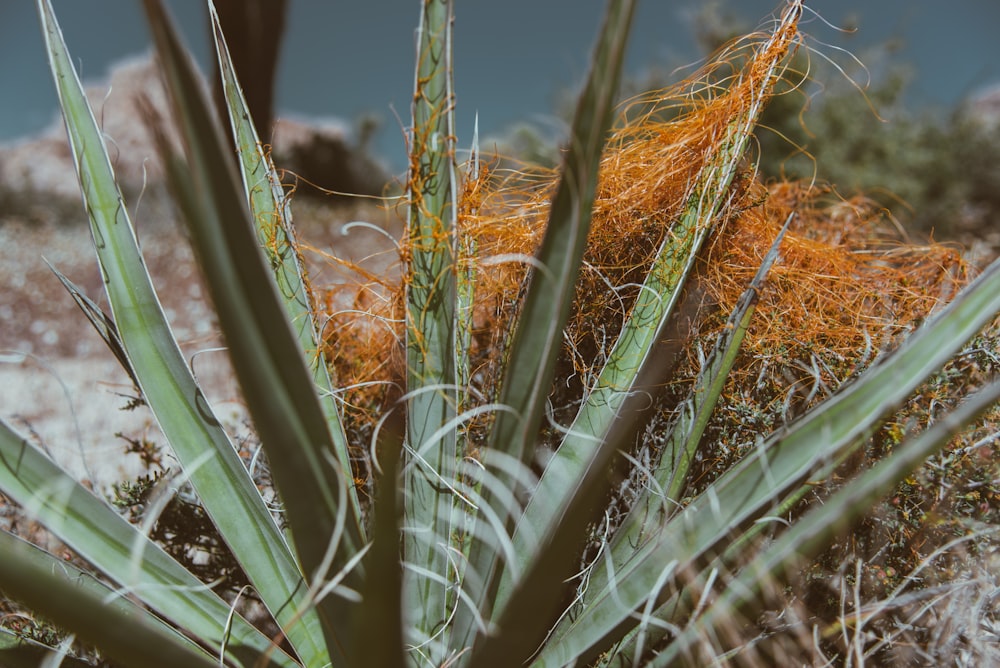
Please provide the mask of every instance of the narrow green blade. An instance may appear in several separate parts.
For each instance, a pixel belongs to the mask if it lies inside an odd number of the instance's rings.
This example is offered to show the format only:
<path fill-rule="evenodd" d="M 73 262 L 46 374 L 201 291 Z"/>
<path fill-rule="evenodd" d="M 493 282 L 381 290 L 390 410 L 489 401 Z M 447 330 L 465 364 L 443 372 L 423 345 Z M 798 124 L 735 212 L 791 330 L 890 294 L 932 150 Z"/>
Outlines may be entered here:
<path fill-rule="evenodd" d="M 650 529 L 649 523 L 660 523 L 665 510 L 675 507 L 680 494 L 687 482 L 686 475 L 712 412 L 724 386 L 754 312 L 758 296 L 768 272 L 778 258 L 778 249 L 795 213 L 789 216 L 747 289 L 739 299 L 712 351 L 708 355 L 685 405 L 681 407 L 678 418 L 671 428 L 662 452 L 663 460 L 655 468 L 654 483 L 648 486 L 636 501 L 630 513 L 611 541 L 613 560 L 617 563 L 627 560 L 644 533 Z"/>
<path fill-rule="evenodd" d="M 139 250 L 137 241 L 114 177 L 99 128 L 90 109 L 48 0 L 38 1 L 50 61 L 71 144 L 115 323 L 144 396 L 211 518 L 267 605 L 275 614 L 298 651 L 306 655 L 324 656 L 320 645 L 308 652 L 318 619 L 307 611 L 301 573 L 282 535 L 233 446 L 192 375 L 166 321 Z"/>
<path fill-rule="evenodd" d="M 83 290 L 57 269 L 46 261 L 50 269 L 55 275 L 87 318 L 133 383 L 134 390 L 141 395 L 138 380 L 132 368 L 113 319 L 85 294 Z M 141 397 L 136 398 L 137 403 L 142 401 Z"/>
<path fill-rule="evenodd" d="M 274 664 L 289 666 L 294 662 L 273 646 L 272 642 L 240 617 L 234 616 L 231 631 L 226 630 L 227 619 L 231 613 L 230 606 L 106 504 L 91 493 L 0 420 L 0 492 L 23 506 L 27 514 L 35 518 L 82 557 L 141 601 L 181 627 L 190 630 L 210 647 L 221 648 L 228 633 L 230 649 L 240 655 L 274 652 Z M 0 589 L 6 590 L 10 582 L 5 579 L 0 582 Z M 68 631 L 77 629 L 67 624 Z"/>
<path fill-rule="evenodd" d="M 353 602 L 338 590 L 308 603 L 308 609 L 285 604 L 322 590 L 326 580 L 341 576 L 340 586 L 356 591 L 361 575 L 352 565 L 364 539 L 346 500 L 351 472 L 340 470 L 325 417 L 319 403 L 307 365 L 279 299 L 273 276 L 267 269 L 226 144 L 191 61 L 160 2 L 147 0 L 144 4 L 180 134 L 189 157 L 185 164 L 174 154 L 155 119 L 149 122 L 163 157 L 168 178 L 184 214 L 255 429 L 268 456 L 271 473 L 282 500 L 300 564 L 313 592 L 307 592 L 295 575 L 284 574 L 282 586 L 296 586 L 279 599 L 267 599 L 282 624 L 293 624 L 288 636 L 307 665 L 346 660 L 351 642 L 347 630 Z M 267 566 L 271 560 L 259 544 L 235 553 L 248 570 Z M 246 531 L 245 525 L 219 526 L 224 535 Z M 258 589 L 275 585 L 250 577 Z M 315 625 L 322 618 L 322 635 Z"/>
<path fill-rule="evenodd" d="M 347 440 L 326 359 L 319 344 L 320 337 L 306 277 L 306 271 L 298 251 L 289 199 L 285 194 L 279 177 L 258 136 L 243 93 L 236 76 L 214 6 L 210 4 L 215 46 L 230 116 L 231 126 L 239 154 L 242 178 L 259 244 L 264 251 L 275 277 L 281 299 L 302 351 L 306 355 L 323 411 L 330 429 L 338 462 L 344 473 L 352 471 Z M 352 484 L 347 491 L 355 522 L 363 529 L 360 504 L 356 488 Z"/>
<path fill-rule="evenodd" d="M 518 524 L 514 538 L 518 563 L 501 582 L 496 603 L 502 605 L 512 584 L 510 573 L 520 571 L 533 557 L 539 539 L 553 531 L 569 498 L 576 493 L 581 473 L 589 466 L 626 399 L 637 391 L 640 372 L 652 353 L 682 292 L 702 244 L 728 201 L 727 195 L 759 116 L 780 73 L 787 49 L 772 48 L 787 39 L 796 24 L 800 7 L 796 4 L 787 9 L 772 38 L 760 46 L 761 62 L 744 76 L 754 76 L 751 96 L 729 123 L 693 186 L 681 217 L 665 237 L 636 301 L 599 377 L 555 454 L 549 462 Z M 745 85 L 741 79 L 732 86 Z"/>
<path fill-rule="evenodd" d="M 443 428 L 452 423 L 457 412 L 458 394 L 456 251 L 456 180 L 451 51 L 452 0 L 423 0 L 418 41 L 409 181 L 408 266 L 406 297 L 407 413 L 407 462 L 404 469 L 405 495 L 404 555 L 407 566 L 405 573 L 405 605 L 414 637 L 409 641 L 420 646 L 436 635 L 450 616 L 446 582 L 455 583 L 456 575 L 447 550 L 455 517 L 454 496 L 440 492 L 439 480 L 454 480 L 459 453 L 456 428 Z M 429 649 L 432 663 L 443 661 L 443 650 Z"/>
<path fill-rule="evenodd" d="M 629 0 L 610 3 L 595 55 L 590 76 L 579 100 L 558 186 L 554 195 L 549 219 L 510 349 L 508 366 L 503 381 L 500 403 L 511 406 L 514 411 L 498 413 L 491 435 L 490 446 L 528 463 L 534 453 L 534 444 L 554 375 L 554 369 L 562 344 L 562 333 L 568 319 L 589 230 L 600 159 L 611 122 L 614 98 L 635 3 Z"/>
<path fill-rule="evenodd" d="M 713 549 L 745 523 L 780 502 L 787 493 L 858 442 L 858 438 L 899 406 L 916 387 L 945 363 L 969 339 L 1000 312 L 1000 262 L 995 262 L 950 304 L 910 337 L 900 348 L 864 373 L 857 381 L 788 428 L 768 439 L 656 532 L 648 536 L 629 561 L 596 570 L 591 576 L 586 604 L 572 621 L 565 621 L 555 630 L 543 656 L 547 665 L 561 665 L 586 652 L 589 646 L 601 643 L 623 623 L 635 624 L 633 614 L 662 589 L 664 573 L 673 568 L 681 569 Z"/>
<path fill-rule="evenodd" d="M 568 320 L 589 229 L 601 157 L 612 118 L 612 111 L 635 5 L 634 0 L 613 0 L 609 4 L 594 52 L 590 74 L 578 102 L 560 178 L 552 203 L 550 216 L 510 349 L 501 389 L 500 403 L 511 408 L 497 413 L 489 440 L 489 448 L 522 463 L 528 463 L 534 455 L 535 442 L 555 373 L 555 367 L 562 343 L 562 332 Z M 493 616 L 494 597 L 500 571 L 494 545 L 479 538 L 472 541 L 468 566 L 482 584 L 481 590 L 469 592 L 485 619 Z M 471 640 L 473 630 L 471 619 L 459 620 L 457 635 L 459 649 Z M 512 490 L 522 482 L 498 470 L 496 474 Z M 485 490 L 481 504 L 492 505 L 495 498 Z M 502 517 L 508 517 L 514 508 L 493 508 Z"/>
<path fill-rule="evenodd" d="M 366 578 L 363 589 L 363 597 L 355 624 L 358 653 L 353 664 L 370 668 L 397 668 L 405 665 L 402 588 L 402 569 L 400 557 L 402 507 L 400 489 L 399 468 L 405 429 L 403 418 L 395 410 L 382 426 L 378 452 L 382 467 L 374 511 L 371 548 L 367 555 L 366 572 L 380 574 L 376 577 Z"/>
<path fill-rule="evenodd" d="M 853 526 L 875 503 L 979 416 L 1000 401 L 1000 383 L 993 382 L 967 399 L 951 413 L 935 420 L 933 425 L 917 437 L 897 448 L 892 455 L 861 475 L 803 517 L 745 566 L 735 580 L 728 582 L 725 589 L 703 614 L 692 620 L 685 630 L 658 656 L 648 664 L 651 668 L 684 665 L 693 645 L 706 636 L 715 637 L 714 629 L 744 615 L 762 600 L 761 591 L 763 586 L 781 581 L 792 568 L 817 556 L 830 542 Z"/>
<path fill-rule="evenodd" d="M 692 579 L 685 579 L 680 590 L 670 595 L 664 603 L 657 600 L 648 600 L 642 614 L 642 620 L 623 640 L 614 643 L 616 654 L 621 657 L 640 656 L 644 647 L 655 646 L 671 632 L 667 629 L 678 629 L 685 623 L 696 608 L 701 593 L 711 586 L 711 581 L 721 572 L 729 572 L 746 561 L 748 551 L 753 549 L 754 541 L 762 534 L 772 530 L 770 522 L 755 522 L 739 536 L 728 542 L 720 555 L 715 557 Z M 809 476 L 814 480 L 826 480 L 849 458 L 852 451 L 868 440 L 875 430 L 871 429 L 857 437 L 854 443 L 847 445 L 837 457 L 827 462 L 816 472 Z M 794 490 L 768 511 L 768 517 L 786 517 L 809 492 L 815 490 L 815 485 L 807 482 Z M 592 647 L 592 652 L 583 658 L 598 656 L 608 648 L 597 645 Z M 610 657 L 600 666 L 616 665 Z M 615 547 L 625 550 L 624 544 Z"/>
<path fill-rule="evenodd" d="M 19 636 L 6 628 L 0 628 L 0 664 L 6 668 L 38 668 L 44 660 L 51 657 L 53 650 L 43 644 Z M 92 664 L 64 655 L 61 659 L 60 668 L 92 668 Z"/>
<path fill-rule="evenodd" d="M 740 297 L 717 342 L 696 380 L 688 406 L 683 409 L 663 452 L 671 460 L 658 466 L 655 478 L 658 487 L 667 491 L 667 503 L 677 500 L 686 483 L 686 476 L 710 416 L 722 391 L 734 362 L 756 306 L 760 291 L 770 269 L 778 258 L 779 247 L 795 215 L 791 213 L 788 217 L 747 289 Z"/>
<path fill-rule="evenodd" d="M 120 661 L 151 666 L 214 666 L 218 663 L 203 649 L 147 611 L 86 573 L 44 551 L 5 532 L 0 532 L 0 576 L 5 594 L 18 600 L 56 624 L 72 630 L 83 639 L 99 647 L 110 656 Z M 0 661 L 5 658 L 0 651 Z"/>
<path fill-rule="evenodd" d="M 459 230 L 457 261 L 456 305 L 456 367 L 458 398 L 458 405 L 456 412 L 460 413 L 470 406 L 469 397 L 471 377 L 471 356 L 473 337 L 477 266 L 476 261 L 478 249 L 474 235 L 468 234 L 463 235 Z M 463 185 L 467 193 L 470 184 L 477 184 L 480 177 L 480 154 L 478 120 L 478 114 L 474 122 L 474 129 L 469 161 L 466 165 Z M 473 216 L 478 215 L 478 210 L 470 210 L 469 214 Z M 464 434 L 460 434 L 460 441 L 464 443 Z"/>

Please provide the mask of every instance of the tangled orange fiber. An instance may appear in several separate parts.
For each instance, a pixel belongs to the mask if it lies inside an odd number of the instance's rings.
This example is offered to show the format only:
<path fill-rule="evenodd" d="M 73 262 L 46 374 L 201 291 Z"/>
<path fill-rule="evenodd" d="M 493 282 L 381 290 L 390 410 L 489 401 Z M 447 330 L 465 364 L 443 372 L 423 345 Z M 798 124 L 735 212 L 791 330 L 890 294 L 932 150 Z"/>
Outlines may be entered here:
<path fill-rule="evenodd" d="M 905 242 L 882 209 L 870 201 L 860 197 L 845 202 L 825 189 L 798 183 L 778 182 L 766 187 L 755 185 L 767 198 L 761 206 L 745 210 L 728 222 L 709 243 L 702 266 L 706 276 L 704 283 L 723 313 L 727 313 L 752 277 L 785 218 L 794 209 L 797 218 L 781 245 L 781 260 L 772 268 L 743 346 L 744 359 L 771 359 L 783 364 L 817 356 L 829 365 L 852 373 L 859 364 L 890 345 L 899 334 L 914 327 L 935 308 L 952 297 L 972 276 L 958 249 L 939 244 L 917 245 Z"/>
<path fill-rule="evenodd" d="M 957 251 L 937 245 L 915 246 L 903 243 L 880 211 L 864 199 L 845 201 L 830 197 L 830 190 L 801 183 L 760 184 L 748 160 L 727 191 L 715 195 L 727 201 L 694 271 L 704 304 L 691 331 L 694 336 L 708 336 L 717 331 L 756 271 L 790 211 L 797 212 L 796 222 L 782 243 L 780 262 L 773 268 L 745 343 L 741 369 L 747 373 L 755 359 L 820 355 L 843 360 L 848 367 L 927 314 L 968 280 L 969 271 Z M 576 292 L 574 312 L 565 336 L 568 373 L 578 374 L 582 382 L 600 370 L 663 239 L 684 208 L 700 171 L 719 147 L 729 125 L 768 76 L 767 65 L 784 58 L 797 40 L 794 22 L 764 40 L 749 37 L 729 47 L 695 78 L 634 100 L 624 106 L 604 152 L 588 244 Z M 498 379 L 499 359 L 526 282 L 529 258 L 540 244 L 557 173 L 539 169 L 507 172 L 483 169 L 475 180 L 466 181 L 459 203 L 458 234 L 474 241 L 475 257 L 459 256 L 459 265 L 476 267 L 473 359 L 488 391 Z M 395 332 L 384 326 L 365 325 L 357 319 L 362 303 L 347 317 L 331 311 L 327 339 L 340 386 L 390 379 L 386 360 L 395 358 L 401 339 L 401 284 L 389 301 L 379 301 L 373 316 L 397 323 Z M 348 393 L 349 406 L 373 405 L 372 385 Z"/>

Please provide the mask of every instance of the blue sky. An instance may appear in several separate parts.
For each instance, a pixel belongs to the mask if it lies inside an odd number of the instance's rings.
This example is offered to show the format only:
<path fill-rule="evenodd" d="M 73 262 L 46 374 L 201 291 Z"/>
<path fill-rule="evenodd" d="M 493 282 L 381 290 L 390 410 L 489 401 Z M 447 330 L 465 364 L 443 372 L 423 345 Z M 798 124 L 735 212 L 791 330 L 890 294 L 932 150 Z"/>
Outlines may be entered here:
<path fill-rule="evenodd" d="M 372 111 L 384 121 L 377 149 L 394 165 L 402 164 L 403 141 L 397 115 L 406 121 L 413 76 L 413 35 L 420 3 L 415 0 L 292 0 L 277 90 L 279 113 L 351 119 Z M 605 4 L 604 0 L 456 0 L 455 51 L 459 140 L 469 142 L 476 111 L 484 134 L 496 133 L 519 120 L 543 121 L 551 113 L 556 95 L 579 81 L 586 69 L 590 50 Z M 892 39 L 899 47 L 891 57 L 914 68 L 916 76 L 907 96 L 914 105 L 945 107 L 987 85 L 1000 83 L 1000 3 L 996 0 L 815 0 L 810 5 L 825 21 L 813 18 L 803 27 L 821 51 L 834 56 L 839 48 L 861 53 L 866 46 Z M 1 0 L 0 11 L 0 111 L 0 142 L 37 131 L 53 121 L 56 103 L 45 60 L 34 4 L 28 0 Z M 139 3 L 124 0 L 52 0 L 67 41 L 87 80 L 103 77 L 110 63 L 149 48 Z M 633 73 L 654 62 L 670 68 L 698 58 L 688 17 L 699 0 L 647 0 L 640 2 L 627 67 Z M 203 4 L 197 0 L 169 0 L 194 52 L 204 58 L 207 51 Z M 730 0 L 725 6 L 750 26 L 758 25 L 782 5 L 782 0 Z M 860 26 L 853 34 L 835 31 L 823 23 Z"/>

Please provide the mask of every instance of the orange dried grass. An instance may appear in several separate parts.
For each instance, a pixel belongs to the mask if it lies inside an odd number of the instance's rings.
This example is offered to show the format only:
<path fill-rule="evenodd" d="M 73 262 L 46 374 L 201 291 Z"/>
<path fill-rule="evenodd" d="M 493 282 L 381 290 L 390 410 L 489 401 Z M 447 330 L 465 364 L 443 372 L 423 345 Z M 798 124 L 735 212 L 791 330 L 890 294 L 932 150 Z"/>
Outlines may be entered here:
<path fill-rule="evenodd" d="M 744 374 L 757 375 L 761 362 L 775 362 L 775 370 L 787 369 L 791 363 L 820 361 L 825 381 L 835 387 L 916 325 L 970 280 L 971 270 L 957 249 L 939 244 L 918 245 L 907 243 L 884 211 L 870 201 L 860 197 L 847 201 L 833 196 L 828 190 L 799 183 L 779 183 L 761 189 L 768 195 L 765 205 L 744 211 L 717 234 L 708 247 L 703 266 L 708 278 L 704 283 L 723 313 L 728 313 L 747 284 L 788 214 L 793 210 L 798 214 L 782 245 L 780 262 L 772 269 L 743 346 L 742 359 L 729 385 L 750 385 Z"/>
<path fill-rule="evenodd" d="M 314 298 L 320 315 L 322 350 L 330 366 L 334 387 L 339 388 L 339 398 L 345 420 L 353 431 L 369 432 L 374 425 L 380 409 L 390 396 L 397 396 L 403 367 L 402 350 L 403 287 L 383 277 L 373 274 L 358 264 L 312 249 L 338 270 L 338 274 L 346 278 L 343 282 L 325 286 L 318 292 L 320 298 Z M 352 447 L 366 447 L 366 443 L 351 443 Z M 358 452 L 358 459 L 365 459 L 364 453 Z"/>
<path fill-rule="evenodd" d="M 799 183 L 780 183 L 763 188 L 769 199 L 761 206 L 741 212 L 710 243 L 703 265 L 708 278 L 705 283 L 724 312 L 733 307 L 787 216 L 793 210 L 798 214 L 781 247 L 781 260 L 771 271 L 743 348 L 751 355 L 770 355 L 794 342 L 804 349 L 817 348 L 846 359 L 857 357 L 869 344 L 881 348 L 951 297 L 970 279 L 970 269 L 957 249 L 939 244 L 919 245 L 907 244 L 878 206 L 860 197 L 847 201 L 830 197 L 826 190 Z"/>
<path fill-rule="evenodd" d="M 969 272 L 957 251 L 937 245 L 915 246 L 903 243 L 876 208 L 864 199 L 823 201 L 829 191 L 797 183 L 777 183 L 765 188 L 747 166 L 736 178 L 727 193 L 728 205 L 698 268 L 698 283 L 717 310 L 705 309 L 693 331 L 705 334 L 719 327 L 754 274 L 790 210 L 798 212 L 797 222 L 782 244 L 782 261 L 773 269 L 744 345 L 743 375 L 754 359 L 805 356 L 818 351 L 842 360 L 859 360 L 868 345 L 880 346 L 924 316 L 967 281 Z M 588 245 L 576 292 L 575 308 L 567 330 L 566 352 L 582 379 L 597 372 L 618 333 L 659 246 L 684 207 L 701 168 L 717 148 L 726 129 L 764 79 L 770 62 L 782 58 L 795 43 L 794 24 L 764 41 L 748 39 L 731 46 L 693 80 L 634 99 L 625 105 L 603 156 Z M 557 176 L 554 171 L 533 168 L 503 173 L 485 168 L 464 184 L 458 207 L 458 233 L 474 241 L 475 257 L 459 255 L 459 268 L 475 267 L 476 286 L 473 357 L 490 386 L 495 383 L 505 335 L 510 331 L 534 253 L 541 240 Z M 371 381 L 397 382 L 401 377 L 402 304 L 403 282 L 384 300 L 355 304 L 348 317 L 331 308 L 325 340 L 340 386 L 358 386 L 344 394 L 348 405 L 372 408 L 381 402 Z"/>
<path fill-rule="evenodd" d="M 601 364 L 623 323 L 659 247 L 690 198 L 700 172 L 717 152 L 731 122 L 752 103 L 756 90 L 767 83 L 773 64 L 781 62 L 797 42 L 795 22 L 779 23 L 776 34 L 753 35 L 728 47 L 695 77 L 670 88 L 639 96 L 622 106 L 618 126 L 610 136 L 602 159 L 587 250 L 577 285 L 574 313 L 567 328 L 568 349 L 572 349 L 575 371 L 585 378 Z M 461 207 L 459 231 L 475 238 L 481 259 L 532 256 L 541 240 L 557 178 L 553 171 L 516 172 L 478 187 L 475 207 Z M 527 274 L 527 264 L 508 263 L 480 268 L 483 327 L 506 332 Z M 748 171 L 738 177 L 728 196 L 732 207 L 749 207 L 747 185 L 752 179 Z M 495 337 L 491 349 L 499 345 Z"/>

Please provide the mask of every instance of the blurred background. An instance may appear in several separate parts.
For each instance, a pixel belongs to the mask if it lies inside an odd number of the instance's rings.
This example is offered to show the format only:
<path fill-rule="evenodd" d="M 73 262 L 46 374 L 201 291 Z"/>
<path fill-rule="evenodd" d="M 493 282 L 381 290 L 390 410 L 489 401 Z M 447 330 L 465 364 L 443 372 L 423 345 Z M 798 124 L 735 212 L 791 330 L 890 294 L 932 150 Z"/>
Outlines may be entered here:
<path fill-rule="evenodd" d="M 877 197 L 911 228 L 943 235 L 984 226 L 1000 190 L 996 134 L 1000 112 L 1000 4 L 994 0 L 877 0 L 815 0 L 802 25 L 807 39 L 798 59 L 817 83 L 778 100 L 765 120 L 776 132 L 761 132 L 763 176 L 819 177 L 836 185 L 846 197 L 860 190 Z M 322 2 L 318 0 L 272 0 L 264 5 L 283 8 L 278 19 L 266 17 L 253 44 L 279 43 L 269 112 L 293 122 L 288 131 L 287 167 L 314 180 L 334 171 L 331 162 L 351 163 L 321 185 L 336 190 L 378 192 L 406 169 L 404 130 L 413 83 L 414 33 L 419 7 L 415 0 L 379 0 L 372 2 Z M 477 116 L 484 147 L 542 162 L 556 160 L 575 86 L 587 68 L 590 47 L 603 11 L 605 0 L 508 0 L 504 2 L 457 2 L 454 38 L 458 145 L 468 148 Z M 781 0 L 673 1 L 639 2 L 623 95 L 678 81 L 729 37 L 766 26 L 782 5 Z M 56 101 L 46 62 L 34 3 L 23 0 L 0 6 L 0 88 L 6 92 L 0 105 L 0 141 L 8 146 L 57 128 Z M 148 36 L 139 4 L 113 0 L 53 0 L 64 34 L 86 82 L 107 88 L 113 69 L 148 53 Z M 198 59 L 207 68 L 209 43 L 204 4 L 194 0 L 168 1 Z M 271 89 L 271 73 L 252 75 L 259 88 Z M 245 15 L 254 2 L 220 2 Z M 318 147 L 319 157 L 301 149 L 304 144 Z"/>

